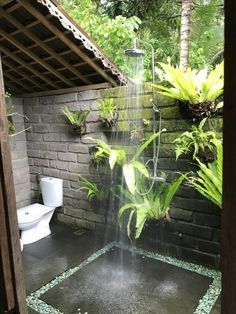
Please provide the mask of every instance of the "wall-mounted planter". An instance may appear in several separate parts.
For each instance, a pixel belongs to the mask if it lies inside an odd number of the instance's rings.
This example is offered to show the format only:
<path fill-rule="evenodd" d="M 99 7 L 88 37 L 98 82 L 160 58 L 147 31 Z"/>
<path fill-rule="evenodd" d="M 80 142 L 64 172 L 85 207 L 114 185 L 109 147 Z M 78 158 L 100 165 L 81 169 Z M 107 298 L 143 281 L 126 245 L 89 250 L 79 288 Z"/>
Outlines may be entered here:
<path fill-rule="evenodd" d="M 67 118 L 70 124 L 72 125 L 73 129 L 75 135 L 80 135 L 86 133 L 86 119 L 90 112 L 90 110 L 82 110 L 70 111 L 68 107 L 65 107 L 61 109 L 61 111 Z"/>

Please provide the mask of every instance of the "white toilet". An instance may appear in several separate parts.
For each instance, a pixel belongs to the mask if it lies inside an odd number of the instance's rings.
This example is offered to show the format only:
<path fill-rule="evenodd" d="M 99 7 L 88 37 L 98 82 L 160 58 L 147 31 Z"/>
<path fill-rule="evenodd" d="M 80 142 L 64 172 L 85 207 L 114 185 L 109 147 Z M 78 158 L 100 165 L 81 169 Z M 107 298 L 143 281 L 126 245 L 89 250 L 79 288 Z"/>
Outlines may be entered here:
<path fill-rule="evenodd" d="M 42 193 L 43 201 L 44 205 L 36 203 L 17 210 L 18 224 L 21 231 L 21 238 L 23 245 L 32 243 L 37 241 L 47 236 L 51 233 L 49 223 L 54 212 L 56 207 L 62 206 L 63 202 L 63 180 L 61 179 L 49 177 L 44 177 L 40 179 L 40 188 Z"/>

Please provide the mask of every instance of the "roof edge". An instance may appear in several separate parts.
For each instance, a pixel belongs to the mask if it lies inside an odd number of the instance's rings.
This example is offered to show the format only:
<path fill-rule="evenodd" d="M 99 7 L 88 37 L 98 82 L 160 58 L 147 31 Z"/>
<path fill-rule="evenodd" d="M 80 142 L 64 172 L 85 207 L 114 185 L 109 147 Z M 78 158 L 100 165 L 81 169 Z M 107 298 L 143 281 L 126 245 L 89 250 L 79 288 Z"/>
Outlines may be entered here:
<path fill-rule="evenodd" d="M 89 35 L 84 32 L 79 26 L 61 7 L 57 1 L 53 0 L 37 0 L 37 2 L 47 7 L 50 13 L 58 19 L 65 29 L 69 30 L 73 33 L 74 37 L 82 42 L 86 49 L 93 52 L 94 56 L 101 60 L 102 64 L 107 68 L 110 69 L 113 75 L 117 76 L 120 82 L 125 85 L 127 84 L 128 80 L 127 78 L 117 66 L 100 50 L 90 38 Z"/>

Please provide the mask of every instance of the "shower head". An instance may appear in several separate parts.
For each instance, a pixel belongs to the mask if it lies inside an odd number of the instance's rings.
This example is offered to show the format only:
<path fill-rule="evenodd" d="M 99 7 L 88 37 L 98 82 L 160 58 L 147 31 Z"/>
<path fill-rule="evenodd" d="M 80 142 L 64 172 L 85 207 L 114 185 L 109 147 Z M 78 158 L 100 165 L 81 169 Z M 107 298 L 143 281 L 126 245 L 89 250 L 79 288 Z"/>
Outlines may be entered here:
<path fill-rule="evenodd" d="M 132 57 L 138 56 L 142 56 L 144 55 L 144 51 L 140 49 L 134 48 L 130 48 L 132 49 L 126 49 L 125 51 L 125 55 L 130 56 L 134 56 Z"/>

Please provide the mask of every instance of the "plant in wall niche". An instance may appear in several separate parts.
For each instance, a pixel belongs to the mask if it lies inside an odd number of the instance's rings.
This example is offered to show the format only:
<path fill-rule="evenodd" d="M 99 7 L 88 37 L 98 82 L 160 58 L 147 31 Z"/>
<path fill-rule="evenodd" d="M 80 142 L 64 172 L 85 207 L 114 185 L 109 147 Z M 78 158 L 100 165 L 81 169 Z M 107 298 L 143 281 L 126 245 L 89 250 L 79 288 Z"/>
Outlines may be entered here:
<path fill-rule="evenodd" d="M 104 98 L 99 104 L 99 108 L 100 112 L 99 115 L 101 119 L 109 128 L 115 125 L 118 118 L 117 107 L 114 103 L 114 100 L 111 98 Z"/>
<path fill-rule="evenodd" d="M 137 160 L 141 154 L 149 145 L 156 138 L 165 130 L 164 128 L 161 132 L 155 133 L 150 136 L 145 142 L 138 147 L 136 152 L 130 161 L 128 161 L 127 155 L 125 150 L 121 148 L 111 148 L 108 144 L 103 141 L 99 139 L 87 138 L 89 139 L 97 144 L 98 152 L 94 155 L 97 157 L 103 157 L 108 159 L 111 171 L 115 167 L 113 166 L 118 165 L 122 167 L 122 172 L 127 186 L 131 194 L 135 194 L 136 190 L 136 178 L 137 172 L 141 174 L 146 177 L 150 177 L 148 171 L 144 164 Z"/>
<path fill-rule="evenodd" d="M 140 235 L 147 220 L 158 220 L 164 218 L 169 219 L 169 207 L 173 197 L 184 178 L 183 174 L 180 176 L 170 184 L 160 183 L 150 191 L 148 191 L 145 178 L 139 175 L 137 181 L 137 188 L 140 193 L 132 194 L 129 190 L 125 190 L 123 187 L 120 187 L 121 195 L 123 195 L 127 201 L 118 211 L 118 220 L 121 227 L 122 227 L 122 218 L 125 212 L 129 211 L 129 216 L 127 224 L 127 233 L 130 238 L 132 238 L 132 223 L 135 223 L 135 227 L 134 234 L 135 239 L 139 238 Z"/>
<path fill-rule="evenodd" d="M 196 158 L 199 168 L 197 172 L 197 176 L 190 177 L 186 176 L 185 177 L 192 186 L 200 193 L 205 197 L 217 205 L 222 209 L 222 176 L 223 178 L 222 172 L 223 156 L 222 141 L 220 140 L 214 139 L 214 144 L 216 148 L 217 152 L 217 159 L 212 162 L 210 162 L 206 165 Z"/>
<path fill-rule="evenodd" d="M 89 149 L 89 151 L 91 163 L 92 166 L 96 167 L 97 170 L 100 167 L 105 165 L 107 160 L 105 157 L 96 156 L 96 154 L 98 150 L 96 146 L 91 146 Z"/>
<path fill-rule="evenodd" d="M 224 81 L 223 62 L 216 66 L 214 70 L 213 70 L 208 74 L 206 68 L 200 71 L 188 69 L 185 74 L 180 68 L 174 68 L 169 64 L 159 63 L 164 71 L 164 80 L 172 86 L 168 87 L 161 85 L 152 85 L 160 89 L 159 93 L 175 99 L 186 104 L 189 111 L 194 117 L 201 117 L 210 116 L 220 108 L 223 106 L 223 103 L 216 104 L 216 100 L 223 92 Z M 184 105 L 180 103 L 180 107 Z"/>
<path fill-rule="evenodd" d="M 86 129 L 86 119 L 90 112 L 90 110 L 80 110 L 72 111 L 67 107 L 65 107 L 61 109 L 61 111 L 67 118 L 73 127 L 75 133 L 77 134 L 81 134 L 85 133 Z"/>
<path fill-rule="evenodd" d="M 204 118 L 199 124 L 198 126 L 192 125 L 191 131 L 187 131 L 182 134 L 174 140 L 175 146 L 176 160 L 183 154 L 187 154 L 191 153 L 194 160 L 197 157 L 207 161 L 213 160 L 215 156 L 215 150 L 216 150 L 215 146 L 216 132 L 214 131 L 204 131 L 204 126 L 208 118 Z"/>
<path fill-rule="evenodd" d="M 139 126 L 135 126 L 131 129 L 130 134 L 130 138 L 134 144 L 135 143 L 142 141 L 143 139 L 144 141 L 144 135 L 145 137 L 144 133 L 145 129 L 143 127 Z"/>
<path fill-rule="evenodd" d="M 102 190 L 97 184 L 93 183 L 84 177 L 78 174 L 77 175 L 79 180 L 80 186 L 81 187 L 77 190 L 83 190 L 87 192 L 87 198 L 90 200 L 95 197 L 100 200 L 104 199 L 107 195 L 107 193 Z"/>

